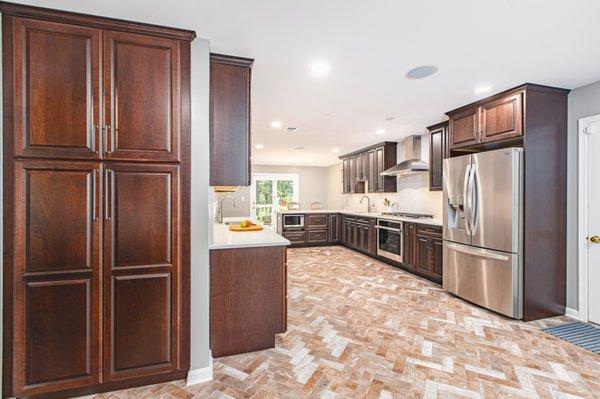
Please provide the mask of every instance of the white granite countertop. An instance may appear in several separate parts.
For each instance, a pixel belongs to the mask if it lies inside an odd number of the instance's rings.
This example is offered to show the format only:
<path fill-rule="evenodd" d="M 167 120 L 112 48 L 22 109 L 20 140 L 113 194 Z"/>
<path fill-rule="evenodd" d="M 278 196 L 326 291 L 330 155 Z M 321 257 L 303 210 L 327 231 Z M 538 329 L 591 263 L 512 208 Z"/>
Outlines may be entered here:
<path fill-rule="evenodd" d="M 434 218 L 430 219 L 422 219 L 403 217 L 385 216 L 378 212 L 371 212 L 352 210 L 328 209 L 322 209 L 320 210 L 283 210 L 277 212 L 284 214 L 318 213 L 337 213 L 356 216 L 364 217 L 377 218 L 389 220 L 393 220 L 411 222 L 428 225 L 443 226 L 443 220 Z"/>
<path fill-rule="evenodd" d="M 263 230 L 257 231 L 234 232 L 229 230 L 229 225 L 224 224 L 213 223 L 213 227 L 212 238 L 209 244 L 209 249 L 221 249 L 244 248 L 258 247 L 279 246 L 286 246 L 291 244 L 289 240 L 278 234 L 266 225 Z M 229 219 L 225 218 L 225 221 L 232 221 Z"/>

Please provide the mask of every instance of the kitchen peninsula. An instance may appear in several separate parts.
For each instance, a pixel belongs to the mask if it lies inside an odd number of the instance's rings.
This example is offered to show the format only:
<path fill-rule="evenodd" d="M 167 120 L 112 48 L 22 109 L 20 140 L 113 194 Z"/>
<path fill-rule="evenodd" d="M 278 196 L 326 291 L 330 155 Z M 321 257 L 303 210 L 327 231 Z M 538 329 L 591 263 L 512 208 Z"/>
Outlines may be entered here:
<path fill-rule="evenodd" d="M 214 223 L 210 245 L 210 344 L 213 356 L 219 357 L 275 347 L 275 334 L 285 332 L 287 328 L 287 270 L 286 265 L 288 240 L 267 227 L 259 231 L 232 232 L 227 224 Z"/>

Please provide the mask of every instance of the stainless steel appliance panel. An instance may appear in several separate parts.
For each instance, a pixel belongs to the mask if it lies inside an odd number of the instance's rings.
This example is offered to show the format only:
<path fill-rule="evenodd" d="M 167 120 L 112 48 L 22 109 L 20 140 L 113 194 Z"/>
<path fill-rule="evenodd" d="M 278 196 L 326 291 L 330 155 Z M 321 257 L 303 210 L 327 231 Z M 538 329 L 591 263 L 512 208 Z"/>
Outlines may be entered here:
<path fill-rule="evenodd" d="M 284 228 L 289 227 L 304 227 L 304 215 L 296 214 L 284 214 L 283 217 L 283 226 Z"/>
<path fill-rule="evenodd" d="M 519 148 L 510 148 L 479 153 L 471 155 L 472 162 L 467 191 L 467 210 L 468 214 L 467 218 L 470 223 L 470 231 L 472 238 L 471 245 L 488 249 L 515 253 L 519 251 L 520 234 L 521 190 L 521 168 L 523 151 Z"/>
<path fill-rule="evenodd" d="M 488 250 L 445 241 L 443 248 L 443 287 L 450 292 L 469 301 L 513 318 L 522 319 L 522 279 L 519 255 L 510 253 Z"/>
<path fill-rule="evenodd" d="M 403 223 L 399 221 L 391 221 L 379 219 L 375 227 L 377 231 L 377 255 L 388 258 L 399 262 L 403 262 Z"/>
<path fill-rule="evenodd" d="M 468 215 L 466 211 L 467 207 L 467 187 L 471 165 L 471 155 L 445 159 L 443 166 L 443 239 L 466 244 L 471 244 Z"/>

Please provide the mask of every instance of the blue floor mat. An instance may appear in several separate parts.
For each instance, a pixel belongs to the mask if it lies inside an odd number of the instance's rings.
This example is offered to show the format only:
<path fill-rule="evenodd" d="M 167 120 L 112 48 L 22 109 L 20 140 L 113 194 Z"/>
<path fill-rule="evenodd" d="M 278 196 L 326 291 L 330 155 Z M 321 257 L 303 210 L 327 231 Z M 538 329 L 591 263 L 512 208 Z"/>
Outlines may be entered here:
<path fill-rule="evenodd" d="M 590 324 L 581 322 L 576 322 L 559 326 L 546 328 L 541 331 L 543 331 L 578 346 L 600 355 L 600 328 L 594 326 Z"/>

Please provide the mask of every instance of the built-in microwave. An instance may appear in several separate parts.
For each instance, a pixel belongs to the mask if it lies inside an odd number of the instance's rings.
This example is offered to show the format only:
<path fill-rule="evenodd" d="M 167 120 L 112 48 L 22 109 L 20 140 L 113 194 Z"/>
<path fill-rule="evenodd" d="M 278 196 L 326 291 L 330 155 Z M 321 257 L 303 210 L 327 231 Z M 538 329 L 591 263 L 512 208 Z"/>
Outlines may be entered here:
<path fill-rule="evenodd" d="M 283 217 L 283 228 L 300 228 L 304 227 L 304 215 L 300 214 L 284 214 Z"/>

